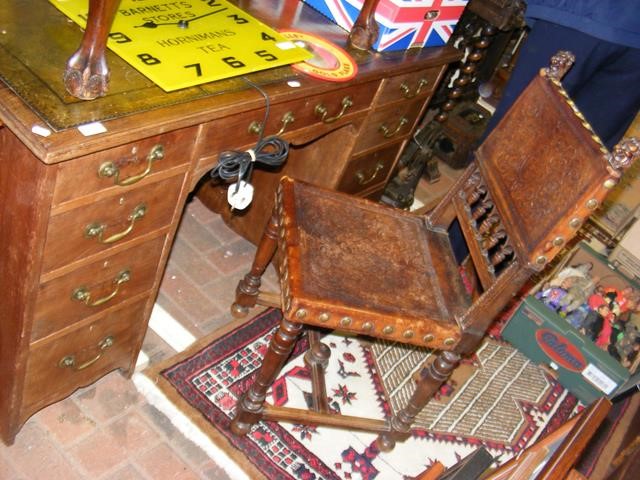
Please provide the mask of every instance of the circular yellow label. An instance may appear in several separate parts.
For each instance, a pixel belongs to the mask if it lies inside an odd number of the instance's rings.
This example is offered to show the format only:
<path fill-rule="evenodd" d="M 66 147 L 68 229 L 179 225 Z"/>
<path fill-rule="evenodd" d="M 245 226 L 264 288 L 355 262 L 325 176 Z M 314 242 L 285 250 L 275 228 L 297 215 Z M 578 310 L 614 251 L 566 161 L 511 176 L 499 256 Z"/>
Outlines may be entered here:
<path fill-rule="evenodd" d="M 351 56 L 341 48 L 334 44 L 320 37 L 304 32 L 293 30 L 286 30 L 278 32 L 299 47 L 304 48 L 312 53 L 313 57 L 303 62 L 292 64 L 292 68 L 316 78 L 338 82 L 344 82 L 353 79 L 357 73 L 357 65 Z"/>

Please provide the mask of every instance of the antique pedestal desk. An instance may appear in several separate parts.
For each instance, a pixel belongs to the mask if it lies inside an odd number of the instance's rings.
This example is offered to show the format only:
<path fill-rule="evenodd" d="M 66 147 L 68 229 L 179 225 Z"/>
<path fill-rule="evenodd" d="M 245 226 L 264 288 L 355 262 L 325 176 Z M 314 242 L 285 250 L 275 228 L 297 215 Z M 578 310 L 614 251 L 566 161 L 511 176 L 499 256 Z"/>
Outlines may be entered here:
<path fill-rule="evenodd" d="M 262 95 L 238 77 L 166 94 L 114 55 L 109 55 L 112 77 L 109 95 L 89 102 L 66 95 L 61 78 L 65 60 L 80 39 L 81 31 L 44 0 L 3 0 L 0 12 L 0 134 L 0 433 L 4 443 L 12 443 L 18 430 L 32 414 L 115 369 L 132 374 L 165 265 L 188 194 L 198 188 L 207 204 L 221 213 L 235 230 L 254 242 L 267 220 L 275 183 L 282 173 L 372 199 L 380 194 L 447 64 L 459 58 L 458 51 L 448 47 L 382 54 L 351 51 L 360 69 L 355 79 L 341 83 L 317 80 L 285 67 L 253 74 L 248 77 L 268 94 L 271 105 L 265 131 L 268 135 L 284 128 L 282 136 L 292 144 L 289 159 L 280 171 L 255 171 L 252 180 L 256 190 L 252 206 L 236 215 L 219 199 L 226 195 L 225 185 L 211 186 L 207 178 L 221 151 L 251 148 L 257 138 L 251 125 L 264 119 L 265 101 Z M 252 0 L 239 6 L 276 29 L 293 28 L 310 32 L 345 47 L 348 34 L 302 3 L 288 0 Z M 76 127 L 99 120 L 105 132 L 86 136 Z"/>

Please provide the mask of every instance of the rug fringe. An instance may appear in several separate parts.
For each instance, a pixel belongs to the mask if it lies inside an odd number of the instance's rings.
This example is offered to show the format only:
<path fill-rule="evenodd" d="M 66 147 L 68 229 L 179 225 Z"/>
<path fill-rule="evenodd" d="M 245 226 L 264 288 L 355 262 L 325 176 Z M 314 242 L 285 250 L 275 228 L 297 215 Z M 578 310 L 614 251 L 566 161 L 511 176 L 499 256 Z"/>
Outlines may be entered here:
<path fill-rule="evenodd" d="M 135 385 L 140 394 L 144 396 L 149 403 L 163 413 L 180 432 L 191 441 L 197 445 L 211 458 L 234 480 L 251 480 L 249 476 L 224 452 L 212 442 L 210 438 L 173 404 L 161 391 L 152 380 L 143 373 L 135 373 L 132 378 Z"/>

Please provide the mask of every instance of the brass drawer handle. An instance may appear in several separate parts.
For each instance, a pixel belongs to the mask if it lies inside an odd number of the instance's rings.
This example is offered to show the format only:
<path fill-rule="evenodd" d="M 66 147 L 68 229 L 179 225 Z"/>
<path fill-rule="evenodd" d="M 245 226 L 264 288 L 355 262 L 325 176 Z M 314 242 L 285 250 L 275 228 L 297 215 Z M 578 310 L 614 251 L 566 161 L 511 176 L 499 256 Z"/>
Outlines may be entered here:
<path fill-rule="evenodd" d="M 72 299 L 79 301 L 90 307 L 95 307 L 103 304 L 114 298 L 117 294 L 121 285 L 131 279 L 131 275 L 129 270 L 124 270 L 117 275 L 114 279 L 113 282 L 115 286 L 114 290 L 108 295 L 92 302 L 91 301 L 91 292 L 85 287 L 80 287 L 74 290 L 72 295 Z"/>
<path fill-rule="evenodd" d="M 332 123 L 344 116 L 348 108 L 350 108 L 353 104 L 353 100 L 348 96 L 346 96 L 342 99 L 341 104 L 342 108 L 338 114 L 332 117 L 327 117 L 328 111 L 326 107 L 322 103 L 316 104 L 314 111 L 316 115 L 320 117 L 321 121 L 324 123 Z"/>
<path fill-rule="evenodd" d="M 378 161 L 372 173 L 366 179 L 364 172 L 361 170 L 357 171 L 355 175 L 358 184 L 362 186 L 366 185 L 372 182 L 378 175 L 383 169 L 385 165 L 383 161 Z"/>
<path fill-rule="evenodd" d="M 140 204 L 134 208 L 132 212 L 128 217 L 129 225 L 126 229 L 121 232 L 112 235 L 106 238 L 102 238 L 107 227 L 107 224 L 91 223 L 85 227 L 85 237 L 90 238 L 97 237 L 97 241 L 102 244 L 109 244 L 117 242 L 132 232 L 136 221 L 144 217 L 147 211 L 147 208 L 145 204 Z"/>
<path fill-rule="evenodd" d="M 423 78 L 420 79 L 414 92 L 412 92 L 408 84 L 404 82 L 400 85 L 400 89 L 403 97 L 409 99 L 413 98 L 418 95 L 419 95 L 423 88 L 428 85 L 429 81 Z"/>
<path fill-rule="evenodd" d="M 100 351 L 95 357 L 80 365 L 76 365 L 76 360 L 74 355 L 68 355 L 64 357 L 57 363 L 60 368 L 71 368 L 77 371 L 83 370 L 97 362 L 101 358 L 105 351 L 115 343 L 114 337 L 110 335 L 106 337 L 101 341 L 98 344 Z"/>
<path fill-rule="evenodd" d="M 113 162 L 105 162 L 101 164 L 98 170 L 98 176 L 102 178 L 107 178 L 114 177 L 114 184 L 120 186 L 128 186 L 138 182 L 151 173 L 153 162 L 164 158 L 164 149 L 163 145 L 159 144 L 152 147 L 152 148 L 147 156 L 147 165 L 145 170 L 141 173 L 123 180 L 119 180 L 120 170 Z"/>
<path fill-rule="evenodd" d="M 296 120 L 294 115 L 291 111 L 287 111 L 283 116 L 281 120 L 282 126 L 279 131 L 274 134 L 274 136 L 278 136 L 282 135 L 285 131 L 288 125 L 293 123 Z M 248 128 L 248 132 L 253 134 L 258 135 L 262 132 L 263 126 L 262 122 L 256 121 L 252 121 Z"/>
<path fill-rule="evenodd" d="M 400 132 L 400 130 L 410 121 L 406 117 L 402 116 L 395 129 L 392 132 L 386 125 L 382 124 L 379 129 L 385 138 L 390 138 L 394 136 Z"/>

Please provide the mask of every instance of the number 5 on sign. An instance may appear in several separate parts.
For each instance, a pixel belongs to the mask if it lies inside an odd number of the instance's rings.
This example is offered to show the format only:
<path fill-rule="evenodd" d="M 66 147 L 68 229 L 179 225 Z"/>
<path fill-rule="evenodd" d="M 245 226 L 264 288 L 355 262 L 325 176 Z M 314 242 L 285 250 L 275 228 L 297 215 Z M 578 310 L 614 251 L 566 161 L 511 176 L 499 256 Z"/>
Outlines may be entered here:
<path fill-rule="evenodd" d="M 139 71 L 167 92 L 195 85 L 302 61 L 312 57 L 307 50 L 296 46 L 277 32 L 225 0 L 180 0 L 173 2 L 162 2 L 158 0 L 121 0 L 109 37 L 108 47 Z M 88 0 L 49 0 L 60 10 L 83 28 L 86 24 Z"/>

